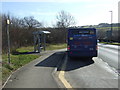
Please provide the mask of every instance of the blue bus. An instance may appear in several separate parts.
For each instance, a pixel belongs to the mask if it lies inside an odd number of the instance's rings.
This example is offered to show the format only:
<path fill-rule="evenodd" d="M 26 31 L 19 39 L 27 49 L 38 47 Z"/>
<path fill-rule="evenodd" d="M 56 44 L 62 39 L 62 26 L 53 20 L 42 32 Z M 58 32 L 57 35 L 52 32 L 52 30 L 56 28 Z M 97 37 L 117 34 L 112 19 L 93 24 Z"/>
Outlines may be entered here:
<path fill-rule="evenodd" d="M 68 56 L 71 57 L 92 57 L 90 58 L 95 57 L 97 57 L 97 42 L 96 33 L 96 29 L 94 28 L 69 28 L 68 31 L 68 38 L 67 42 L 68 40 L 67 44 L 68 42 L 67 46 Z"/>

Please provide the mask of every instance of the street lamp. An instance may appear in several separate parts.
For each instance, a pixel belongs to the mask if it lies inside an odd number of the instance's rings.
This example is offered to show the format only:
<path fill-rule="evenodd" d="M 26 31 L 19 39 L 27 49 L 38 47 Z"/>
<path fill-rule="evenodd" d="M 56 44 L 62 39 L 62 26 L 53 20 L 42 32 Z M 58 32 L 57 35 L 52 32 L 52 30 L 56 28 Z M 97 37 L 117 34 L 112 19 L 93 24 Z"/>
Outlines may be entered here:
<path fill-rule="evenodd" d="M 9 17 L 6 22 L 7 22 L 7 31 L 8 43 L 8 62 L 10 65 L 10 45 L 9 32 L 9 28 L 10 22 Z"/>
<path fill-rule="evenodd" d="M 111 39 L 110 39 L 112 43 L 112 23 L 113 15 L 113 11 L 109 11 L 111 14 Z"/>

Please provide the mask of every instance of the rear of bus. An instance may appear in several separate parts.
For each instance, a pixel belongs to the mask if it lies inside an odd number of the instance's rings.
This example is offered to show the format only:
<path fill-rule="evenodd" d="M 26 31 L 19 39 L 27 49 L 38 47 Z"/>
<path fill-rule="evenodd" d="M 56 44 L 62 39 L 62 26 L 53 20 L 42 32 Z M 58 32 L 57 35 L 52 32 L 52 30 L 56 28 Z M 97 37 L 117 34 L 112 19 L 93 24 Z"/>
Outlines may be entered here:
<path fill-rule="evenodd" d="M 76 29 L 68 29 L 68 49 L 67 47 L 68 52 L 68 56 L 73 57 L 96 57 L 97 55 L 97 44 L 96 33 L 96 29 L 94 28 L 78 28 Z"/>

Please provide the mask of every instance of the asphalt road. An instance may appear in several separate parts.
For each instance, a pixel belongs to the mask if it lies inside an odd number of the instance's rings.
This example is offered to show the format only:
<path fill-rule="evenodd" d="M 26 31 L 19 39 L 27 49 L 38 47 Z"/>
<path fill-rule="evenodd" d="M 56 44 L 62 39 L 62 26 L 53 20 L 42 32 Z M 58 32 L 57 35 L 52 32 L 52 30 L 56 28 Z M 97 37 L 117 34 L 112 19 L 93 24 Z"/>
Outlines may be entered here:
<path fill-rule="evenodd" d="M 16 71 L 10 78 L 4 88 L 57 88 L 60 86 L 57 83 L 55 79 L 57 77 L 54 77 L 53 73 L 55 69 L 59 63 L 61 61 L 64 54 L 64 52 L 56 51 L 58 52 L 54 51 L 48 51 L 50 52 L 45 52 L 41 54 L 43 55 L 39 58 L 33 61 Z"/>
<path fill-rule="evenodd" d="M 113 71 L 110 66 L 100 59 L 96 57 L 92 58 L 94 59 L 83 58 L 75 59 L 76 58 L 72 59 L 66 58 L 67 60 L 67 62 L 65 70 L 65 77 L 66 79 L 70 84 L 73 88 L 118 88 L 118 74 Z"/>
<path fill-rule="evenodd" d="M 104 44 L 103 45 L 99 45 L 99 49 L 98 49 L 98 56 L 100 58 L 109 64 L 110 66 L 116 69 L 116 70 L 120 70 L 120 67 L 118 65 L 120 65 L 120 61 L 118 61 L 120 57 L 120 53 L 119 53 L 119 50 L 118 50 L 119 48 L 114 46 L 114 45 L 111 45 L 111 46 L 109 45 L 109 47 L 108 47 L 108 45 L 104 45 Z M 109 48 L 109 47 L 112 47 L 112 48 Z"/>

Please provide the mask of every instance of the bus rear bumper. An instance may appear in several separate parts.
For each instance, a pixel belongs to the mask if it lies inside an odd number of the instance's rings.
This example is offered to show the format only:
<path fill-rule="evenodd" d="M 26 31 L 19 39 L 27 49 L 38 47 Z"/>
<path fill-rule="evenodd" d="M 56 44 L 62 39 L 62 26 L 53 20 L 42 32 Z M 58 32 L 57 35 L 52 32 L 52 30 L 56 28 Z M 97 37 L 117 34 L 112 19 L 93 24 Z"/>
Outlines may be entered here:
<path fill-rule="evenodd" d="M 78 51 L 68 51 L 68 56 L 71 57 L 97 57 L 97 51 L 91 52 L 86 52 L 80 51 L 82 52 Z"/>

